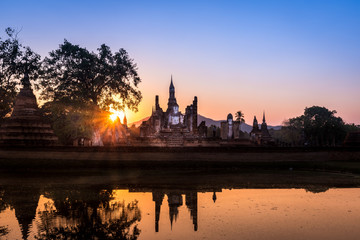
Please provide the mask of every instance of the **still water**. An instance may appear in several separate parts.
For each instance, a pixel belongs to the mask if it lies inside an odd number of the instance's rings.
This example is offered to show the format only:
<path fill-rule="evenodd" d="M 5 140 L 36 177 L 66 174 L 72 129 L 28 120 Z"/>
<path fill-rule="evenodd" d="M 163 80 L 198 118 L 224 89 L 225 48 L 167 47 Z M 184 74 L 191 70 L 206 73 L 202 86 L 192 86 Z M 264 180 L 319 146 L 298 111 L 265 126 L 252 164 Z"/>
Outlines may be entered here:
<path fill-rule="evenodd" d="M 244 173 L 218 174 L 210 173 L 163 174 L 136 172 L 124 173 L 80 173 L 49 175 L 37 174 L 29 176 L 17 175 L 0 176 L 0 239 L 360 239 L 360 198 L 359 177 L 350 175 L 307 173 L 264 173 L 260 174 Z"/>

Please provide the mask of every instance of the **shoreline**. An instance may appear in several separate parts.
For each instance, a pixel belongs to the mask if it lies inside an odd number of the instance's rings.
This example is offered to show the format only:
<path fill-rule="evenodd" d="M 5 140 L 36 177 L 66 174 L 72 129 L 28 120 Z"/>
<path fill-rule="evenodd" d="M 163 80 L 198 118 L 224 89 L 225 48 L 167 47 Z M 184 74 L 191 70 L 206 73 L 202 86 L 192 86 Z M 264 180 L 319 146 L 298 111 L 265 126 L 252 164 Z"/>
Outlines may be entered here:
<path fill-rule="evenodd" d="M 238 147 L 228 148 L 168 148 L 146 147 L 49 147 L 7 147 L 9 148 L 0 147 L 0 165 L 2 170 L 18 170 L 25 169 L 29 170 L 44 169 L 118 169 L 126 168 L 137 169 L 155 169 L 159 168 L 176 169 L 255 169 L 294 169 L 348 172 L 360 174 L 360 148 L 284 148 L 250 147 L 242 148 Z"/>

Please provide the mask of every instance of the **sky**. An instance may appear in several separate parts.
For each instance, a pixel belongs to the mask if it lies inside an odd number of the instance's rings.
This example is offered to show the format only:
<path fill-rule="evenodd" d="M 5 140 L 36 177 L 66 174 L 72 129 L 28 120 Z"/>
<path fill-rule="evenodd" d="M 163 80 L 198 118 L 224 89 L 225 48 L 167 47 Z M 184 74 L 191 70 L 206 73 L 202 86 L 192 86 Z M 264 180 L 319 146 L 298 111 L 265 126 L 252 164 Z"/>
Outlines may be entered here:
<path fill-rule="evenodd" d="M 29 46 L 43 57 L 47 56 L 50 51 L 57 49 L 64 39 L 93 51 L 105 42 L 114 52 L 121 48 L 125 49 L 137 64 L 139 74 L 142 80 L 139 86 L 143 96 L 138 113 L 126 112 L 129 123 L 150 115 L 155 101 L 155 95 L 159 95 L 161 107 L 166 111 L 170 79 L 172 74 L 176 91 L 176 98 L 182 112 L 192 101 L 194 96 L 198 96 L 198 113 L 215 120 L 225 119 L 229 112 L 233 114 L 240 110 L 244 113 L 246 122 L 251 125 L 255 114 L 259 120 L 265 110 L 268 125 L 281 125 L 284 120 L 303 114 L 305 107 L 320 106 L 333 110 L 348 123 L 360 124 L 360 1 L 333 0 L 289 1 L 261 1 L 257 0 L 239 1 L 114 1 L 105 0 L 99 1 L 60 1 L 0 0 L 0 36 L 5 37 L 4 28 L 10 27 L 20 30 L 19 38 L 23 44 Z"/>

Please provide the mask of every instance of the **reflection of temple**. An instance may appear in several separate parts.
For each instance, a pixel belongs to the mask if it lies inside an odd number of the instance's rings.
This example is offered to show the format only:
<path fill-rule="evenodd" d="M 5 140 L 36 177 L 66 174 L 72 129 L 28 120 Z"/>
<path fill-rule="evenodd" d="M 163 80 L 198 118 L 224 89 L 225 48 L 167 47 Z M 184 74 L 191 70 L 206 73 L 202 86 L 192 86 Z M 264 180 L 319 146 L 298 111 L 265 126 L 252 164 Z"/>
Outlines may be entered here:
<path fill-rule="evenodd" d="M 155 98 L 155 106 L 151 116 L 148 120 L 143 122 L 140 127 L 140 137 L 152 141 L 160 140 L 164 140 L 168 146 L 180 146 L 184 144 L 184 140 L 193 138 L 198 136 L 197 117 L 197 98 L 195 95 L 192 105 L 188 105 L 183 115 L 179 110 L 179 106 L 177 103 L 175 96 L 175 89 L 172 78 L 170 83 L 169 92 L 168 107 L 165 113 L 159 104 L 159 98 L 157 95 Z"/>
<path fill-rule="evenodd" d="M 19 223 L 23 239 L 29 238 L 29 231 L 35 222 L 36 214 L 39 214 L 41 221 L 39 232 L 35 233 L 39 239 L 45 239 L 49 236 L 59 236 L 70 233 L 66 231 L 74 232 L 78 232 L 82 235 L 74 235 L 73 237 L 83 236 L 81 237 L 94 236 L 91 234 L 101 234 L 104 229 L 110 228 L 119 231 L 129 231 L 134 228 L 137 222 L 141 220 L 140 210 L 137 206 L 136 200 L 128 205 L 121 201 L 113 201 L 112 191 L 98 189 L 66 190 L 53 190 L 41 192 L 39 188 L 30 187 L 25 189 L 6 189 L 2 197 L 4 202 L 10 205 L 15 211 L 15 215 Z M 152 192 L 153 200 L 155 203 L 155 232 L 159 232 L 159 226 L 161 206 L 166 195 L 169 208 L 169 218 L 171 225 L 171 229 L 179 216 L 179 207 L 183 206 L 184 202 L 190 214 L 190 218 L 193 224 L 194 231 L 198 231 L 198 190 L 158 189 L 154 190 L 150 188 L 130 189 L 130 192 Z M 49 201 L 44 208 L 37 209 L 44 198 Z M 215 190 L 209 188 L 209 191 L 214 191 L 212 198 L 215 202 L 216 199 Z M 126 221 L 132 224 L 131 228 L 125 229 Z M 217 189 L 216 192 L 221 191 L 221 189 Z M 65 232 L 61 231 L 65 228 Z"/>
<path fill-rule="evenodd" d="M 197 194 L 198 192 L 195 190 L 190 190 L 182 192 L 178 191 L 170 191 L 167 193 L 161 190 L 152 191 L 153 196 L 153 200 L 155 203 L 155 231 L 158 232 L 159 230 L 159 224 L 161 207 L 165 194 L 167 195 L 168 199 L 169 212 L 169 216 L 170 222 L 172 227 L 174 220 L 176 221 L 178 217 L 179 212 L 178 208 L 183 205 L 183 198 L 182 194 L 185 194 L 185 203 L 190 213 L 190 217 L 193 222 L 194 227 L 194 231 L 197 231 L 198 227 L 198 221 L 197 217 L 198 213 L 197 203 L 198 205 Z"/>
<path fill-rule="evenodd" d="M 152 191 L 153 199 L 154 203 L 155 201 L 155 231 L 158 232 L 159 230 L 159 224 L 160 216 L 161 206 L 163 201 L 164 195 L 164 193 L 156 191 L 154 191 L 153 193 Z"/>
<path fill-rule="evenodd" d="M 178 217 L 179 212 L 178 208 L 183 205 L 183 198 L 181 192 L 176 191 L 176 192 L 172 191 L 166 194 L 168 198 L 169 212 L 169 216 L 170 222 L 172 227 L 174 220 L 176 221 Z M 194 227 L 194 231 L 197 231 L 198 226 L 197 223 L 197 191 L 186 191 L 185 194 L 185 201 L 186 205 L 190 212 L 190 218 L 192 219 Z M 161 207 L 165 193 L 161 191 L 154 190 L 152 193 L 153 195 L 153 200 L 155 203 L 155 231 L 157 232 L 159 231 L 159 227 L 160 213 Z"/>
<path fill-rule="evenodd" d="M 9 204 L 15 211 L 15 215 L 19 223 L 22 235 L 22 237 L 24 240 L 28 239 L 30 227 L 35 217 L 39 199 L 39 189 L 35 189 L 31 188 L 32 189 L 17 188 L 19 189 L 13 189 L 10 194 L 6 190 L 3 197 L 3 201 Z"/>
<path fill-rule="evenodd" d="M 137 200 L 125 203 L 124 199 L 116 197 L 116 189 L 127 189 L 131 192 L 151 193 L 155 206 L 155 232 L 159 232 L 161 205 L 167 202 L 169 209 L 168 217 L 172 228 L 183 210 L 182 206 L 185 204 L 193 225 L 194 231 L 198 231 L 198 193 L 214 193 L 208 195 L 210 201 L 217 201 L 216 192 L 221 192 L 223 188 L 234 189 L 265 188 L 285 189 L 292 188 L 303 188 L 314 193 L 323 192 L 332 187 L 351 187 L 358 186 L 358 182 L 352 182 L 345 186 L 339 175 L 331 183 L 325 184 L 314 180 L 313 176 L 298 178 L 294 178 L 294 174 L 286 173 L 269 177 L 267 173 L 259 176 L 252 173 L 237 174 L 231 177 L 233 183 L 229 183 L 228 173 L 219 176 L 213 181 L 209 181 L 208 174 L 204 175 L 197 173 L 191 176 L 196 184 L 180 185 L 181 179 L 175 178 L 171 180 L 168 176 L 159 178 L 162 180 L 149 183 L 148 178 L 142 179 L 137 177 L 134 182 L 118 183 L 113 185 L 104 183 L 94 184 L 93 178 L 89 178 L 89 185 L 66 183 L 68 184 L 59 184 L 59 179 L 37 182 L 22 185 L 18 184 L 0 186 L 0 212 L 9 207 L 15 211 L 15 216 L 19 223 L 23 239 L 31 238 L 35 234 L 37 239 L 49 239 L 49 236 L 56 236 L 60 239 L 121 239 L 121 235 L 128 234 L 136 238 L 141 233 L 139 229 L 134 231 L 141 220 L 141 210 L 138 206 Z M 44 206 L 44 197 L 49 203 L 48 207 L 41 208 L 41 202 Z M 40 232 L 34 232 L 35 228 Z M 36 223 L 36 228 L 32 227 Z M 112 183 L 115 180 L 111 178 Z M 278 179 L 282 179 L 279 183 Z"/>

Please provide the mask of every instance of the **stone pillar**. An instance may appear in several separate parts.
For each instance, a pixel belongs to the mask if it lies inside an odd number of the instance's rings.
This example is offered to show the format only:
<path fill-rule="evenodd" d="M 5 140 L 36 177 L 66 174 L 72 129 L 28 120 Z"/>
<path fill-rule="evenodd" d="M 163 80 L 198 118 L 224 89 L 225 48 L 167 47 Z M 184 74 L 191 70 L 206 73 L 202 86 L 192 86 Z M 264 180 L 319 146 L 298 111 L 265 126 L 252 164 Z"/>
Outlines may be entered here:
<path fill-rule="evenodd" d="M 228 137 L 229 126 L 227 121 L 223 121 L 222 123 L 221 121 L 221 133 L 220 135 L 222 140 L 226 140 Z"/>
<path fill-rule="evenodd" d="M 155 110 L 159 110 L 160 106 L 159 105 L 159 97 L 157 94 L 155 97 Z"/>
<path fill-rule="evenodd" d="M 192 125 L 193 133 L 196 134 L 198 133 L 197 122 L 197 97 L 195 96 L 193 101 L 192 114 Z"/>

